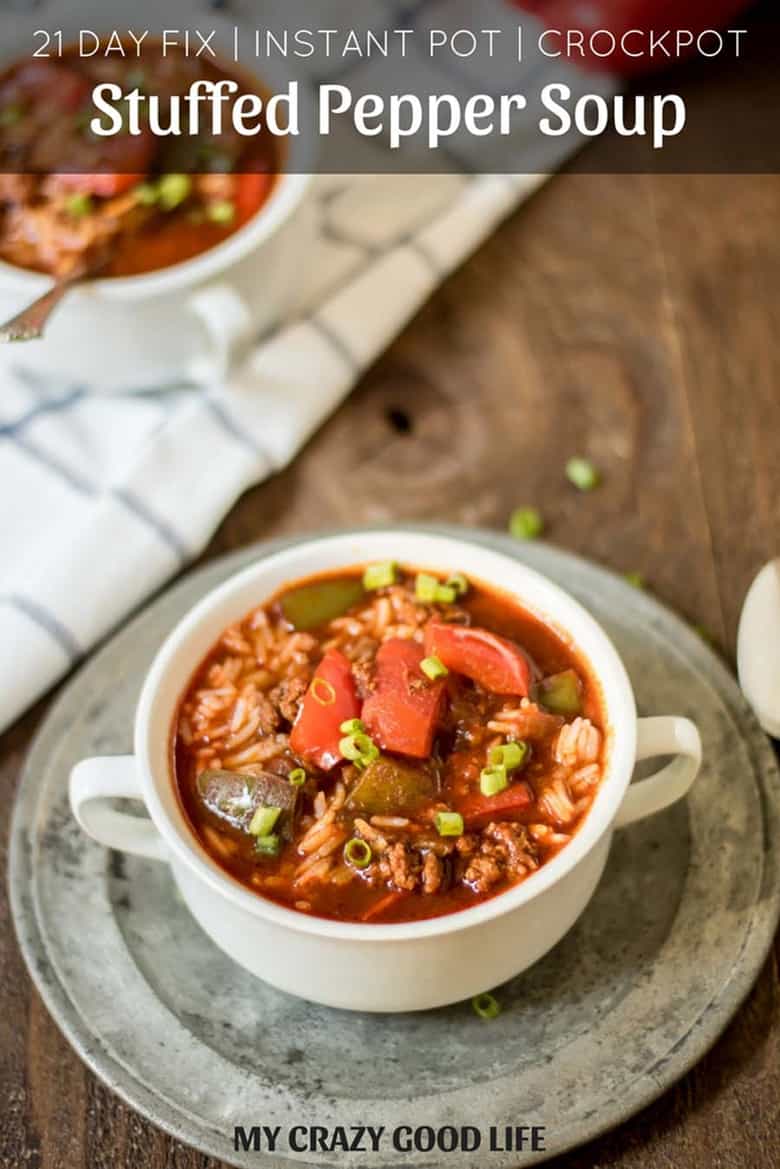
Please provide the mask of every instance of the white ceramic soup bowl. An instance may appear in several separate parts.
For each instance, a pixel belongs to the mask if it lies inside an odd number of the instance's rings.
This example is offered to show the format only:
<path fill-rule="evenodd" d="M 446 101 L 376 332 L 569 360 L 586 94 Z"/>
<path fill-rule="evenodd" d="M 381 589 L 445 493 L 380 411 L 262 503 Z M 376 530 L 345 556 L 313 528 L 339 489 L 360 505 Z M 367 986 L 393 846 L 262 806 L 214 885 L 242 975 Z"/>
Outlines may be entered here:
<path fill-rule="evenodd" d="M 315 157 L 314 140 L 306 128 L 314 125 L 309 88 L 300 86 L 301 134 L 280 139 L 282 170 L 267 201 L 250 221 L 220 244 L 184 262 L 136 276 L 93 280 L 73 289 L 52 316 L 43 339 L 25 344 L 0 346 L 0 364 L 22 366 L 56 381 L 87 382 L 94 391 L 125 392 L 190 381 L 204 384 L 223 379 L 252 339 L 286 316 L 300 288 L 300 277 L 315 240 L 315 209 L 309 196 Z M 61 30 L 63 45 L 76 43 L 81 29 L 104 35 L 114 27 L 103 0 L 56 0 L 41 11 L 0 13 L 0 72 L 21 59 L 28 60 L 41 42 L 34 29 Z M 227 69 L 232 69 L 233 20 L 190 0 L 167 0 L 163 8 L 150 0 L 136 0 L 131 24 L 135 30 L 150 29 L 150 38 L 162 36 L 163 29 L 215 31 L 212 46 Z M 10 318 L 53 285 L 49 277 L 0 261 L 0 321 Z M 290 78 L 288 64 L 247 58 L 238 65 L 242 73 L 255 73 L 264 90 L 284 89 Z"/>
<path fill-rule="evenodd" d="M 566 933 L 584 910 L 603 872 L 614 830 L 662 809 L 684 796 L 698 773 L 701 757 L 700 734 L 688 719 L 671 716 L 638 720 L 630 682 L 616 650 L 602 629 L 580 605 L 548 579 L 506 556 L 461 539 L 401 530 L 359 532 L 311 540 L 264 558 L 207 595 L 175 628 L 158 653 L 147 676 L 135 715 L 135 756 L 89 759 L 76 765 L 69 781 L 72 809 L 83 830 L 105 846 L 169 863 L 186 904 L 203 929 L 229 956 L 256 975 L 287 992 L 334 1007 L 387 1012 L 430 1008 L 467 998 L 501 983 L 534 963 Z M 331 921 L 284 908 L 241 885 L 208 856 L 186 820 L 177 795 L 171 764 L 172 727 L 177 705 L 197 666 L 227 628 L 287 583 L 326 570 L 389 559 L 442 572 L 461 571 L 512 596 L 565 637 L 586 661 L 602 692 L 606 740 L 606 771 L 593 805 L 579 831 L 554 859 L 514 888 L 463 912 L 405 924 L 365 924 Z M 676 757 L 656 774 L 629 786 L 636 760 L 671 755 Z M 109 796 L 142 800 L 151 819 L 141 819 L 115 810 Z"/>

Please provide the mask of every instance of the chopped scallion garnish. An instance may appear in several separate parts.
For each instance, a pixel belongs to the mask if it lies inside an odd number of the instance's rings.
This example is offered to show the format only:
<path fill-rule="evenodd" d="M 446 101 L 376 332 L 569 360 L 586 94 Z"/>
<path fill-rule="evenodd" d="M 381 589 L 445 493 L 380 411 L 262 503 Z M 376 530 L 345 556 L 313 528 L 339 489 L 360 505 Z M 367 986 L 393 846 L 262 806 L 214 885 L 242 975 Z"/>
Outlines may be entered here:
<path fill-rule="evenodd" d="M 643 590 L 646 584 L 644 575 L 639 572 L 634 571 L 625 573 L 624 579 L 630 586 L 639 590 Z"/>
<path fill-rule="evenodd" d="M 305 769 L 301 767 L 297 767 L 290 771 L 288 778 L 289 782 L 294 786 L 302 786 L 307 781 L 307 775 Z"/>
<path fill-rule="evenodd" d="M 523 765 L 528 755 L 528 744 L 523 741 L 512 741 L 492 748 L 489 752 L 489 763 L 494 766 L 500 766 L 509 771 L 515 770 Z"/>
<path fill-rule="evenodd" d="M 366 590 L 373 591 L 393 585 L 397 578 L 397 566 L 395 562 L 390 561 L 367 566 L 363 575 L 363 585 Z"/>
<path fill-rule="evenodd" d="M 512 536 L 521 540 L 531 540 L 540 536 L 544 529 L 544 522 L 540 511 L 533 507 L 519 507 L 512 512 L 509 521 L 509 531 Z"/>
<path fill-rule="evenodd" d="M 433 603 L 436 599 L 437 591 L 440 586 L 439 582 L 437 578 L 427 573 L 422 572 L 417 574 L 415 581 L 415 595 L 417 599 L 425 603 Z"/>
<path fill-rule="evenodd" d="M 138 185 L 134 188 L 134 192 L 137 202 L 144 206 L 152 206 L 158 201 L 159 193 L 157 186 L 152 183 L 146 182 Z"/>
<path fill-rule="evenodd" d="M 93 208 L 93 202 L 90 196 L 84 193 L 76 193 L 71 195 L 66 199 L 64 204 L 67 214 L 74 218 L 82 218 L 90 214 Z"/>
<path fill-rule="evenodd" d="M 450 578 L 446 584 L 441 584 L 432 574 L 420 572 L 415 579 L 415 595 L 417 599 L 425 603 L 431 604 L 435 603 L 446 604 L 454 603 L 458 595 L 461 595 L 460 582 L 452 583 L 454 578 Z M 466 578 L 460 578 L 463 582 Z"/>
<path fill-rule="evenodd" d="M 591 461 L 583 457 L 576 456 L 569 459 L 566 465 L 566 475 L 570 482 L 581 491 L 585 492 L 593 490 L 600 483 L 600 473 Z"/>
<path fill-rule="evenodd" d="M 370 864 L 372 857 L 372 850 L 367 842 L 358 837 L 353 837 L 345 844 L 343 852 L 344 860 L 353 867 L 361 870 L 366 868 Z"/>
<path fill-rule="evenodd" d="M 423 659 L 420 663 L 420 668 L 425 675 L 432 681 L 447 676 L 449 672 L 447 668 L 437 656 L 431 656 Z"/>
<path fill-rule="evenodd" d="M 359 768 L 365 768 L 371 762 L 379 757 L 380 751 L 365 731 L 359 731 L 348 734 L 339 741 L 339 751 L 344 758 L 353 763 Z"/>
<path fill-rule="evenodd" d="M 220 200 L 208 204 L 206 211 L 206 217 L 212 223 L 223 226 L 232 223 L 236 213 L 235 206 L 233 203 L 227 200 Z"/>
<path fill-rule="evenodd" d="M 325 706 L 334 705 L 336 698 L 336 692 L 334 686 L 328 680 L 316 675 L 311 684 L 310 691 L 313 699 L 321 705 Z"/>
<path fill-rule="evenodd" d="M 481 770 L 480 777 L 480 790 L 482 794 L 489 797 L 497 794 L 506 789 L 509 784 L 506 767 L 499 764 L 493 764 Z"/>
<path fill-rule="evenodd" d="M 464 823 L 462 815 L 460 813 L 448 811 L 441 811 L 436 813 L 434 820 L 435 826 L 437 831 L 440 836 L 459 836 L 463 835 L 464 829 Z"/>
<path fill-rule="evenodd" d="M 472 1000 L 472 1007 L 475 1013 L 483 1020 L 490 1020 L 496 1018 L 501 1012 L 501 1006 L 497 999 L 490 993 L 485 992 L 476 996 Z"/>
<path fill-rule="evenodd" d="M 443 585 L 437 585 L 435 599 L 436 603 L 445 604 L 450 604 L 454 603 L 458 595 L 455 588 L 447 584 Z"/>
<path fill-rule="evenodd" d="M 340 732 L 345 735 L 350 735 L 358 733 L 365 733 L 365 727 L 361 719 L 354 718 L 345 721 L 340 724 Z"/>
<path fill-rule="evenodd" d="M 281 849 L 281 841 L 279 836 L 275 834 L 269 834 L 257 838 L 255 842 L 255 853 L 260 856 L 269 857 L 277 857 Z"/>
<path fill-rule="evenodd" d="M 166 174 L 161 177 L 158 183 L 158 196 L 161 207 L 167 211 L 173 210 L 186 200 L 191 193 L 192 185 L 191 178 L 185 174 Z"/>
<path fill-rule="evenodd" d="M 457 596 L 463 596 L 469 591 L 469 582 L 463 573 L 454 573 L 446 581 L 445 587 L 454 589 Z"/>
<path fill-rule="evenodd" d="M 264 837 L 271 834 L 281 814 L 282 809 L 279 807 L 273 807 L 261 806 L 256 809 L 250 822 L 249 827 L 249 832 L 256 837 Z"/>

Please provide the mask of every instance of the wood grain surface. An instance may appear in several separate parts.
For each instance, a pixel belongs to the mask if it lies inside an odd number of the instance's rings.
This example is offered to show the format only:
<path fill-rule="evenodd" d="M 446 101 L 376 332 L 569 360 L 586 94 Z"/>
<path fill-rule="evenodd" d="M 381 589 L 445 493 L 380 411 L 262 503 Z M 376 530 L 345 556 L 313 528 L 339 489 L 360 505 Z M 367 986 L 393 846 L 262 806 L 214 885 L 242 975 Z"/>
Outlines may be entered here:
<path fill-rule="evenodd" d="M 641 571 L 655 593 L 693 622 L 706 626 L 731 661 L 741 600 L 759 565 L 780 551 L 780 328 L 780 177 L 588 176 L 574 169 L 560 176 L 500 230 L 437 294 L 288 471 L 245 495 L 222 524 L 206 554 L 208 558 L 263 537 L 347 523 L 403 519 L 444 519 L 503 528 L 513 507 L 531 502 L 544 512 L 549 539 L 621 571 Z M 13 936 L 4 883 L 0 901 L 0 1163 L 6 1169 L 219 1169 L 218 1163 L 176 1143 L 142 1120 L 95 1080 L 63 1040 L 30 985 Z M 615 1132 L 554 1162 L 557 1169 L 770 1169 L 780 1163 L 780 1013 L 776 946 L 752 994 L 715 1048 L 675 1089 Z M 47 707 L 44 701 L 0 740 L 1 817 L 7 819 L 25 750 Z M 571 453 L 586 453 L 603 469 L 604 485 L 591 495 L 579 495 L 564 479 L 563 464 Z"/>

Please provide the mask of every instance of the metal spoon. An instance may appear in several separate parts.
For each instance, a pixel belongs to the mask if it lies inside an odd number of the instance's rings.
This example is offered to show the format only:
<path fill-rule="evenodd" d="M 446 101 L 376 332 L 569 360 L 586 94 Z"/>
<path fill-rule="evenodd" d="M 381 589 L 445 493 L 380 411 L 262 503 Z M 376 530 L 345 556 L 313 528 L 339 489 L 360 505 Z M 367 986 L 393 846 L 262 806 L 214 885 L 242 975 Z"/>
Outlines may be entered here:
<path fill-rule="evenodd" d="M 0 327 L 0 343 L 4 343 L 40 339 L 51 315 L 68 291 L 76 284 L 83 280 L 87 273 L 80 271 L 57 281 L 53 287 Z"/>
<path fill-rule="evenodd" d="M 59 278 L 53 286 L 19 313 L 0 326 L 0 344 L 19 341 L 37 340 L 41 338 L 50 317 L 66 294 L 76 285 L 98 274 L 107 263 L 108 257 L 104 250 L 89 263 L 83 263 L 66 275 Z"/>

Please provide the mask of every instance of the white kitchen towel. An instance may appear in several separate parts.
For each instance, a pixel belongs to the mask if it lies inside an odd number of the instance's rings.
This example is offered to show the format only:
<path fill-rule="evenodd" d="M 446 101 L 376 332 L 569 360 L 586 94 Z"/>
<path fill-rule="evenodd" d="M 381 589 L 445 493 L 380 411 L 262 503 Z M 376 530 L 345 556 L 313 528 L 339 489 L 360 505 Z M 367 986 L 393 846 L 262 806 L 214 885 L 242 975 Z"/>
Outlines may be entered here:
<path fill-rule="evenodd" d="M 315 190 L 318 240 L 294 317 L 258 343 L 249 360 L 227 384 L 121 395 L 82 385 L 53 384 L 25 367 L 23 347 L 0 375 L 0 642 L 7 671 L 0 695 L 0 731 L 12 722 L 141 601 L 198 555 L 232 504 L 245 489 L 286 465 L 442 280 L 543 180 L 537 175 L 469 176 L 465 174 L 320 177 Z M 559 146 L 549 168 L 561 162 L 569 147 Z M 453 19 L 463 17 L 461 0 L 454 0 Z"/>

